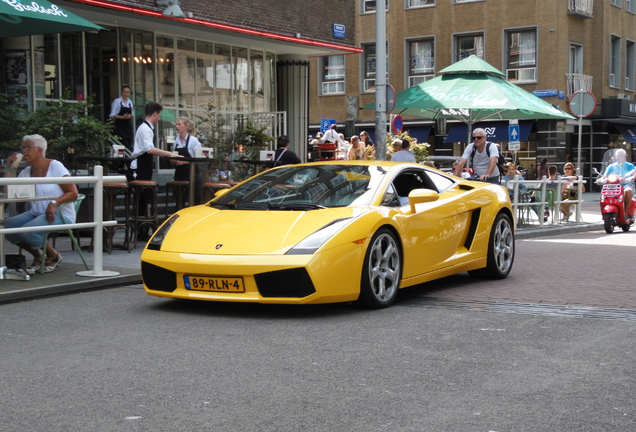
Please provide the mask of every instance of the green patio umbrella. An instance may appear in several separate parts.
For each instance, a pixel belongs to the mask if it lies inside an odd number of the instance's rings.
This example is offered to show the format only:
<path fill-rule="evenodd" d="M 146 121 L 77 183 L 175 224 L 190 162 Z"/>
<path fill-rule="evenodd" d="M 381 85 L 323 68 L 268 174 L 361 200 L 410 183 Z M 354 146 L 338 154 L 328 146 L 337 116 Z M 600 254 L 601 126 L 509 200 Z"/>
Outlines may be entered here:
<path fill-rule="evenodd" d="M 32 35 L 54 33 L 103 30 L 105 29 L 60 7 L 45 0 L 2 0 L 0 4 L 0 38 Z"/>
<path fill-rule="evenodd" d="M 429 119 L 452 119 L 462 121 L 468 125 L 469 143 L 472 126 L 475 122 L 490 120 L 531 119 L 574 119 L 574 117 L 506 80 L 504 74 L 480 58 L 473 55 L 440 71 L 440 76 L 397 93 L 394 112 Z M 375 109 L 375 103 L 363 107 L 363 109 Z"/>

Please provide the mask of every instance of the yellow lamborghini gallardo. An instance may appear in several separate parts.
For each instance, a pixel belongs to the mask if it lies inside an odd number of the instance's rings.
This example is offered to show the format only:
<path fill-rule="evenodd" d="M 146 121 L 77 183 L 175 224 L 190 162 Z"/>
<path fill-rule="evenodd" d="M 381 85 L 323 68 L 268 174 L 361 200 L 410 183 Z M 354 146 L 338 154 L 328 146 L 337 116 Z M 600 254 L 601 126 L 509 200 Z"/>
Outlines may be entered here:
<path fill-rule="evenodd" d="M 389 306 L 396 298 L 399 289 L 461 272 L 498 279 L 506 278 L 512 268 L 515 250 L 513 215 L 507 190 L 498 185 L 464 180 L 418 164 L 371 161 L 331 161 L 277 167 L 260 174 L 230 189 L 221 190 L 209 203 L 184 209 L 173 215 L 155 233 L 141 255 L 143 283 L 147 293 L 154 296 L 199 300 L 301 304 L 357 301 L 373 309 Z"/>

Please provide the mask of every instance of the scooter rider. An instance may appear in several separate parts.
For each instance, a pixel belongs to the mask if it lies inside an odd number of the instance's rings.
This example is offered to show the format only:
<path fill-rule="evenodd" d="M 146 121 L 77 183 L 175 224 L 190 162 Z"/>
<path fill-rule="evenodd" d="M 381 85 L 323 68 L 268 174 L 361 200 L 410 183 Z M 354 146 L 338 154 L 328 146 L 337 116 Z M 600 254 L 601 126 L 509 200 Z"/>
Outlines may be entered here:
<path fill-rule="evenodd" d="M 486 141 L 486 133 L 484 129 L 480 128 L 475 128 L 472 135 L 474 141 L 467 146 L 461 158 L 456 165 L 454 174 L 459 177 L 468 159 L 472 157 L 472 166 L 475 173 L 479 176 L 479 180 L 495 184 L 499 184 L 500 173 L 497 164 L 499 156 L 499 152 L 496 145 L 493 143 Z"/>
<path fill-rule="evenodd" d="M 625 219 L 628 220 L 634 217 L 634 215 L 629 215 L 628 212 L 634 193 L 634 172 L 635 168 L 634 164 L 626 161 L 626 151 L 623 149 L 618 149 L 615 153 L 615 162 L 609 165 L 606 170 L 601 179 L 601 182 L 605 182 L 609 175 L 613 174 L 619 177 L 620 184 L 624 186 L 624 197 Z"/>

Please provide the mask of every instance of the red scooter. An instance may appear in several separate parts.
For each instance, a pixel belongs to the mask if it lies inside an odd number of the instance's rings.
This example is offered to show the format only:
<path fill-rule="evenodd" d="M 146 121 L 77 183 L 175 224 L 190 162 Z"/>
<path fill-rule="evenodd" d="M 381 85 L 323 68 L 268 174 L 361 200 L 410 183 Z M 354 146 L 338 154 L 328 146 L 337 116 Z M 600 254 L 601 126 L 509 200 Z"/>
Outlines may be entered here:
<path fill-rule="evenodd" d="M 595 169 L 594 171 L 601 176 L 596 181 L 597 184 L 603 184 L 600 201 L 601 212 L 603 217 L 605 231 L 609 234 L 613 233 L 615 227 L 618 226 L 626 233 L 634 224 L 634 219 L 633 217 L 626 220 L 624 208 L 624 186 L 620 184 L 620 177 L 614 174 L 611 174 L 605 178 Z M 628 213 L 632 215 L 636 214 L 636 199 L 632 199 Z M 625 176 L 628 177 L 634 173 L 632 171 Z"/>

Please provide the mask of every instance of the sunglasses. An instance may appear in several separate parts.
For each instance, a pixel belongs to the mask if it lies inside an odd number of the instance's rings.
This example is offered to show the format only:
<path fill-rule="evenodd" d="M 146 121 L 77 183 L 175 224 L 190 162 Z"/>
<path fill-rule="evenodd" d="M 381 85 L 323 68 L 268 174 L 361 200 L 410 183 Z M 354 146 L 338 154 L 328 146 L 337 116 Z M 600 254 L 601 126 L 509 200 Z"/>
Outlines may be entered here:
<path fill-rule="evenodd" d="M 483 136 L 474 136 L 473 138 L 474 140 L 478 140 L 484 138 Z"/>

